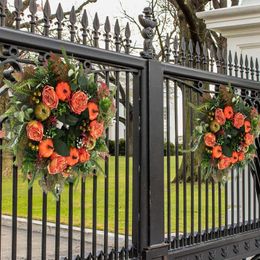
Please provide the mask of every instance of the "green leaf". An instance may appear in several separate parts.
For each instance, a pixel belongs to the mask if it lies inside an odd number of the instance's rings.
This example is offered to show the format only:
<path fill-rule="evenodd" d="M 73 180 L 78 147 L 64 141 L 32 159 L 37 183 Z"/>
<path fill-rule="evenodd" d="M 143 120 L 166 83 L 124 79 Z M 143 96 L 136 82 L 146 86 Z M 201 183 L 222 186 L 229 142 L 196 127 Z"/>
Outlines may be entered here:
<path fill-rule="evenodd" d="M 31 116 L 33 112 L 33 109 L 31 108 L 29 108 L 24 111 L 25 117 L 25 119 L 29 121 L 30 119 L 31 121 Z"/>
<path fill-rule="evenodd" d="M 106 113 L 109 109 L 110 108 L 112 103 L 110 99 L 106 97 L 107 98 L 104 98 L 101 100 L 99 102 L 100 109 Z"/>
<path fill-rule="evenodd" d="M 67 144 L 61 140 L 60 139 L 54 138 L 53 143 L 54 143 L 54 147 L 55 153 L 56 151 L 59 155 L 64 156 L 69 156 L 70 153 L 69 148 Z"/>
<path fill-rule="evenodd" d="M 70 83 L 70 86 L 72 91 L 76 91 L 78 87 L 78 85 L 74 83 Z"/>
<path fill-rule="evenodd" d="M 62 115 L 57 118 L 57 119 L 64 124 L 66 123 L 66 121 L 65 114 Z"/>
<path fill-rule="evenodd" d="M 231 157 L 232 155 L 232 148 L 229 146 L 224 145 L 222 149 L 223 154 L 228 157 Z"/>
<path fill-rule="evenodd" d="M 76 125 L 79 119 L 79 118 L 71 114 L 66 114 L 68 115 L 63 114 L 63 115 L 58 117 L 58 120 L 65 124 L 70 125 L 68 126 L 72 126 Z"/>
<path fill-rule="evenodd" d="M 89 95 L 92 95 L 90 96 L 94 95 L 97 90 L 97 84 L 94 82 L 89 82 L 87 90 Z"/>
<path fill-rule="evenodd" d="M 87 90 L 88 80 L 85 76 L 86 75 L 80 75 L 78 79 L 78 84 L 79 84 L 81 89 L 83 90 Z"/>
<path fill-rule="evenodd" d="M 24 119 L 25 115 L 23 111 L 19 111 L 21 112 L 16 112 L 15 111 L 14 116 L 19 122 L 23 123 L 24 121 Z"/>
<path fill-rule="evenodd" d="M 69 126 L 73 126 L 76 125 L 79 119 L 77 119 L 79 118 L 71 114 L 67 114 L 69 115 L 66 115 L 65 120 L 66 124 L 71 125 Z"/>
<path fill-rule="evenodd" d="M 108 150 L 105 140 L 103 138 L 99 138 L 96 142 L 96 147 L 95 147 L 97 151 L 102 152 L 108 152 Z"/>

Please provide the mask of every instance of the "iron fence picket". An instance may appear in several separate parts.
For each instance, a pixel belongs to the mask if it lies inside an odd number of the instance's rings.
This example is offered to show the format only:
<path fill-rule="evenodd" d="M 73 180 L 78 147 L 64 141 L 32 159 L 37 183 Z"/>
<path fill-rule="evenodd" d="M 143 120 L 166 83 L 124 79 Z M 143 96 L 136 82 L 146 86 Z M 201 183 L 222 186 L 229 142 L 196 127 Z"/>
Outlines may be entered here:
<path fill-rule="evenodd" d="M 32 259 L 32 217 L 33 199 L 33 187 L 29 187 L 31 188 L 28 188 L 28 192 L 27 207 L 27 259 L 30 260 Z M 31 180 L 28 180 L 28 185 L 30 181 Z"/>
<path fill-rule="evenodd" d="M 3 196 L 3 152 L 1 148 L 0 150 L 0 254 L 1 256 L 2 248 L 2 212 L 3 214 L 2 210 Z M 2 131 L 2 122 L 0 122 L 0 131 Z M 1 138 L 0 139 L 0 146 L 2 146 L 3 142 Z"/>
<path fill-rule="evenodd" d="M 61 195 L 59 195 L 59 199 L 60 200 L 56 201 L 56 213 L 55 211 L 56 216 L 55 231 L 55 260 L 59 260 L 60 256 L 60 219 L 61 203 Z"/>
<path fill-rule="evenodd" d="M 81 180 L 81 218 L 80 227 L 81 231 L 80 238 L 80 256 L 83 260 L 85 257 L 85 216 L 86 216 L 85 212 L 85 208 L 86 198 L 85 200 L 86 194 L 86 177 L 83 177 Z"/>
<path fill-rule="evenodd" d="M 68 259 L 71 260 L 73 255 L 73 184 L 70 180 L 69 184 L 68 197 L 69 197 L 68 202 Z"/>
<path fill-rule="evenodd" d="M 17 257 L 17 198 L 18 188 L 17 190 L 18 184 L 18 170 L 17 166 L 13 165 L 12 180 L 12 245 L 11 243 L 12 247 L 11 256 L 12 260 L 15 260 Z M 13 158 L 13 162 L 15 162 L 15 158 Z"/>

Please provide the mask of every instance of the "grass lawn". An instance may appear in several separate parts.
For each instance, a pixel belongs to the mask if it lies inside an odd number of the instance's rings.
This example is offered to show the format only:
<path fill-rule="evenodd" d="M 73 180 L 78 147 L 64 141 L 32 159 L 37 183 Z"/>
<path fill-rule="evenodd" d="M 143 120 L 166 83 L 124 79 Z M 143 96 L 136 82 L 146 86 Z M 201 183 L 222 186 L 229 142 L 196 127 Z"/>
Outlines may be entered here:
<path fill-rule="evenodd" d="M 97 178 L 97 228 L 102 230 L 104 225 L 104 181 L 107 177 L 109 181 L 109 229 L 112 233 L 114 229 L 114 222 L 115 188 L 114 157 L 111 156 L 109 166 L 109 175 L 106 177 L 100 174 Z M 125 217 L 125 161 L 124 157 L 120 157 L 119 170 L 120 170 L 119 179 L 119 206 L 118 210 L 119 214 L 119 229 L 120 233 L 124 233 Z M 3 175 L 3 204 L 2 206 L 3 214 L 10 215 L 12 214 L 12 179 L 10 175 Z M 19 176 L 18 185 L 18 217 L 27 217 L 27 182 L 23 181 L 22 176 Z M 86 227 L 91 228 L 92 226 L 92 201 L 93 179 L 92 177 L 88 177 L 86 181 Z M 36 182 L 33 189 L 33 218 L 39 220 L 41 219 L 42 211 L 42 190 Z M 80 206 L 81 200 L 80 183 L 76 188 L 75 186 L 73 201 L 74 199 L 73 220 L 74 225 L 79 226 L 80 224 Z M 68 187 L 66 187 L 61 196 L 61 223 L 66 224 L 68 223 Z M 175 232 L 176 214 L 176 184 L 171 184 L 171 214 L 172 232 Z M 52 194 L 48 194 L 48 221 L 55 222 L 55 212 L 56 202 Z M 188 182 L 186 186 L 187 190 L 187 231 L 189 232 L 191 225 L 191 191 L 190 193 L 191 186 Z M 196 183 L 194 187 L 194 228 L 196 232 L 198 225 L 198 186 Z M 180 184 L 179 193 L 179 204 L 180 202 L 179 214 L 180 232 L 183 232 L 183 184 Z M 202 184 L 202 227 L 205 227 L 205 184 Z M 132 167 L 130 167 L 130 203 L 129 218 L 131 223 L 132 212 L 131 208 L 132 206 Z M 211 201 L 212 195 L 211 185 L 210 184 L 209 195 L 209 220 L 210 226 L 212 221 L 212 205 Z M 218 219 L 218 201 L 217 186 L 215 189 L 215 218 Z M 172 157 L 171 159 L 172 179 L 175 175 L 175 157 Z M 222 195 L 222 207 L 221 214 L 224 218 L 224 189 Z M 165 188 L 165 206 L 166 202 L 167 192 Z M 167 211 L 166 206 L 165 208 L 165 214 Z M 130 166 L 132 162 L 130 158 Z M 166 183 L 166 176 L 165 178 L 165 185 Z M 216 227 L 218 224 L 216 221 Z"/>

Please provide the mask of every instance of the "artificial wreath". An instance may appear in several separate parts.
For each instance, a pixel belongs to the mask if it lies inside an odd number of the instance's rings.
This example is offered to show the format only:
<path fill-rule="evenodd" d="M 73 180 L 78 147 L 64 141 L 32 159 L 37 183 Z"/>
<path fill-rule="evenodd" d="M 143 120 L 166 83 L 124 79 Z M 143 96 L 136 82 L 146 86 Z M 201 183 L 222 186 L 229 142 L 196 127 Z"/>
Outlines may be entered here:
<path fill-rule="evenodd" d="M 1 118 L 8 118 L 5 122 L 6 142 L 4 148 L 11 148 L 16 158 L 16 163 L 21 166 L 22 172 L 31 179 L 30 186 L 37 177 L 44 191 L 51 191 L 55 194 L 59 193 L 67 181 L 92 173 L 94 169 L 102 169 L 99 165 L 100 158 L 107 156 L 108 152 L 105 140 L 105 131 L 114 116 L 115 111 L 114 100 L 114 92 L 109 89 L 105 83 L 95 81 L 93 76 L 89 76 L 82 67 L 74 60 L 68 59 L 65 54 L 61 56 L 52 53 L 49 58 L 43 65 L 35 66 L 27 66 L 23 68 L 23 72 L 16 72 L 12 74 L 16 82 L 5 81 L 11 92 L 10 102 L 7 110 Z"/>
<path fill-rule="evenodd" d="M 227 173 L 232 169 L 240 170 L 249 164 L 254 167 L 253 159 L 256 157 L 256 151 L 255 138 L 259 137 L 260 129 L 260 117 L 257 110 L 246 103 L 239 95 L 235 95 L 231 87 L 220 86 L 218 95 L 204 94 L 202 98 L 202 105 L 197 107 L 193 105 L 197 113 L 196 124 L 193 141 L 193 151 L 197 150 L 203 172 L 205 178 L 211 177 L 219 181 L 225 181 L 227 177 Z"/>

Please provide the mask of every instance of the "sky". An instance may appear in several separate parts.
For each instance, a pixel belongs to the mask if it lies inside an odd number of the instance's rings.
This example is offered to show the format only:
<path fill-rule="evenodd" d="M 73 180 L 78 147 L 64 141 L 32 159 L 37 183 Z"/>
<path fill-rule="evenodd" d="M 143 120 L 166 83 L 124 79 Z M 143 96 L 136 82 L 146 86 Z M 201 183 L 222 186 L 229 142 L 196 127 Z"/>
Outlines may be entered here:
<path fill-rule="evenodd" d="M 97 2 L 88 4 L 85 9 L 86 9 L 89 19 L 90 26 L 95 14 L 97 11 L 101 24 L 104 24 L 107 15 L 109 16 L 111 24 L 113 25 L 116 18 L 120 18 L 120 22 L 121 28 L 124 28 L 128 20 L 125 19 L 123 13 L 122 8 L 127 11 L 128 15 L 129 15 L 137 19 L 139 14 L 141 14 L 144 8 L 144 7 L 148 6 L 147 0 L 97 0 Z M 71 10 L 72 6 L 75 5 L 75 9 L 85 1 L 83 0 L 49 0 L 51 7 L 52 13 L 55 13 L 58 5 L 61 2 L 64 12 Z M 131 34 L 132 44 L 138 46 L 143 43 L 141 39 L 139 31 L 133 26 L 131 26 Z M 41 1 L 45 2 L 45 0 L 37 0 L 37 3 L 41 4 Z"/>
<path fill-rule="evenodd" d="M 91 3 L 87 5 L 86 9 L 90 17 L 94 15 L 97 11 L 100 17 L 100 18 L 104 18 L 107 16 L 114 18 L 119 16 L 123 17 L 122 12 L 121 3 L 123 7 L 131 16 L 136 17 L 140 14 L 145 6 L 147 6 L 147 1 L 145 0 L 97 0 L 97 2 L 95 3 Z M 85 1 L 83 0 L 73 0 L 69 1 L 65 0 L 50 0 L 51 9 L 55 11 L 59 3 L 61 3 L 65 12 L 71 9 L 72 5 L 76 5 L 74 6 L 77 7 Z"/>

